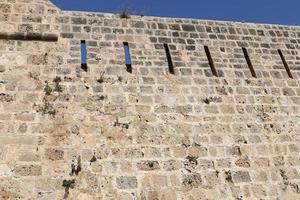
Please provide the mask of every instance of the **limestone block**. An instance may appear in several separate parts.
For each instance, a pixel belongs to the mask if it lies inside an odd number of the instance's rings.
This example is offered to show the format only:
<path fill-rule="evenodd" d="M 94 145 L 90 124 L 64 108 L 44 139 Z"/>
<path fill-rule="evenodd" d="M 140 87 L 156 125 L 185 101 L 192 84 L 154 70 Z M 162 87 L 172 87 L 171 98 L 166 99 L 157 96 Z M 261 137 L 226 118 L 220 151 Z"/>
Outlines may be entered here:
<path fill-rule="evenodd" d="M 26 63 L 26 57 L 23 55 L 11 53 L 6 53 L 8 54 L 2 54 L 0 57 L 0 65 L 6 65 L 4 66 L 10 65 L 14 65 L 18 66 L 25 65 Z"/>
<path fill-rule="evenodd" d="M 120 176 L 122 177 L 117 177 L 116 182 L 118 188 L 121 189 L 133 189 L 137 187 L 137 179 L 136 177 L 128 176 Z"/>
<path fill-rule="evenodd" d="M 20 165 L 16 166 L 13 170 L 13 171 L 16 175 L 23 176 L 38 176 L 42 175 L 42 167 L 38 165 Z"/>
<path fill-rule="evenodd" d="M 238 172 L 234 172 L 232 178 L 233 176 L 233 181 L 238 183 L 243 182 L 250 182 L 251 180 L 249 173 L 246 171 L 236 171 Z"/>
<path fill-rule="evenodd" d="M 7 165 L 1 164 L 0 165 L 0 176 L 3 177 L 8 177 L 13 175 L 12 169 Z"/>

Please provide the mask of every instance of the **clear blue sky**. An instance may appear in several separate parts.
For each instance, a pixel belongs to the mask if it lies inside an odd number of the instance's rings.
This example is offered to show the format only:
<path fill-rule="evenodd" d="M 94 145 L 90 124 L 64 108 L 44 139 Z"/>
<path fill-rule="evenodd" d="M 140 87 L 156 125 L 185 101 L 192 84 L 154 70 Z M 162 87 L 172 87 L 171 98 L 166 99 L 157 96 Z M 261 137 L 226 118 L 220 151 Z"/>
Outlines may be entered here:
<path fill-rule="evenodd" d="M 109 12 L 116 13 L 121 11 L 126 8 L 131 8 L 136 14 L 143 13 L 149 16 L 155 16 L 178 17 L 202 19 L 209 19 L 252 22 L 277 24 L 300 25 L 300 0 L 53 0 L 51 1 L 64 10 L 96 11 L 101 12 Z"/>

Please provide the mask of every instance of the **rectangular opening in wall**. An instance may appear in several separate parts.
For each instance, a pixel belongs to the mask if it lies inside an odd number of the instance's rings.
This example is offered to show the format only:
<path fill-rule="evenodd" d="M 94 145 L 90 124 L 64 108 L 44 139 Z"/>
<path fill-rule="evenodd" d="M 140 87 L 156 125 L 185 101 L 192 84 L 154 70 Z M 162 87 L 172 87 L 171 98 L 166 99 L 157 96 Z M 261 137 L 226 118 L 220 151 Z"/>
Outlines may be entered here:
<path fill-rule="evenodd" d="M 85 40 L 81 40 L 81 68 L 85 71 L 87 71 L 87 55 L 86 42 Z"/>
<path fill-rule="evenodd" d="M 242 48 L 244 56 L 247 62 L 249 68 L 252 75 L 252 76 L 256 78 L 256 76 L 257 78 L 256 73 L 253 66 L 249 56 L 246 48 Z"/>
<path fill-rule="evenodd" d="M 164 44 L 164 47 L 167 58 L 168 63 L 169 73 L 174 74 L 175 74 L 174 70 L 174 66 L 172 60 L 172 59 L 169 48 L 168 44 Z"/>
<path fill-rule="evenodd" d="M 282 61 L 287 73 L 290 78 L 293 78 L 292 74 L 286 61 L 284 56 L 283 55 L 282 51 L 279 49 L 278 48 L 278 52 L 280 56 Z"/>
<path fill-rule="evenodd" d="M 214 64 L 213 60 L 211 56 L 210 50 L 209 50 L 208 46 L 204 46 L 205 51 L 208 61 L 210 67 L 213 75 L 217 77 L 218 77 L 218 75 Z"/>
<path fill-rule="evenodd" d="M 128 73 L 132 73 L 132 65 L 130 51 L 128 42 L 123 42 L 124 49 L 125 55 L 125 61 L 126 69 Z"/>

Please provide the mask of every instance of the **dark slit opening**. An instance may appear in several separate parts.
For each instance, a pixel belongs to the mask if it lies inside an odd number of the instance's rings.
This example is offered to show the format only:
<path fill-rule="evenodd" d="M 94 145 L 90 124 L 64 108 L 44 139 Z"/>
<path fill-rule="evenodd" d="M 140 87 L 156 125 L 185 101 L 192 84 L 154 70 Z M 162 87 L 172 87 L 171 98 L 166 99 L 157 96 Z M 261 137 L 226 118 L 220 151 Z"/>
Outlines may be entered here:
<path fill-rule="evenodd" d="M 168 64 L 169 73 L 174 74 L 175 74 L 174 70 L 174 66 L 172 60 L 172 59 L 168 45 L 169 44 L 164 44 L 164 47 L 167 58 Z"/>
<path fill-rule="evenodd" d="M 287 73 L 290 78 L 293 78 L 292 74 L 288 65 L 282 52 L 279 48 L 278 51 L 278 52 L 280 56 L 282 61 Z"/>
<path fill-rule="evenodd" d="M 210 67 L 213 75 L 217 77 L 218 77 L 218 76 L 213 60 L 209 49 L 208 46 L 204 46 L 205 51 L 208 61 Z"/>
<path fill-rule="evenodd" d="M 247 62 L 247 64 L 253 77 L 255 77 L 256 79 L 256 76 L 257 78 L 256 73 L 253 66 L 249 56 L 246 48 L 242 48 L 244 56 Z"/>

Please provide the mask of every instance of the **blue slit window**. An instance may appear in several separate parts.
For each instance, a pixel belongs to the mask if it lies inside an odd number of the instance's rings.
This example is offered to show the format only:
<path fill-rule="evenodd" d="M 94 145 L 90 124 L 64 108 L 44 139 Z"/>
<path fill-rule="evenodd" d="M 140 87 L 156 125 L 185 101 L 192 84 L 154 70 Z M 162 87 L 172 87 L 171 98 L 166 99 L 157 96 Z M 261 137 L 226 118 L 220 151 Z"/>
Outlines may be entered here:
<path fill-rule="evenodd" d="M 126 70 L 128 73 L 132 73 L 132 65 L 130 51 L 128 42 L 123 42 L 125 56 L 125 60 Z"/>
<path fill-rule="evenodd" d="M 82 70 L 87 71 L 87 53 L 86 42 L 85 40 L 81 40 L 81 66 Z"/>

